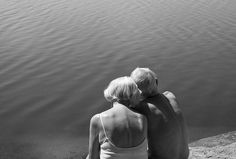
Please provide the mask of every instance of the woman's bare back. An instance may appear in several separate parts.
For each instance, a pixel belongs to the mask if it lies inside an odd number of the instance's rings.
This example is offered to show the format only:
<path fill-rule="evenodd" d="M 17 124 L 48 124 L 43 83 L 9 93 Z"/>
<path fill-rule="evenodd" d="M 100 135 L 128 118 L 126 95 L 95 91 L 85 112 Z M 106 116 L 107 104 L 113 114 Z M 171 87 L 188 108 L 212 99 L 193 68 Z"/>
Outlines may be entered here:
<path fill-rule="evenodd" d="M 117 103 L 110 109 L 102 113 L 101 114 L 102 121 L 108 138 L 112 143 L 118 147 L 126 148 L 130 147 L 134 147 L 140 144 L 146 138 L 147 130 L 147 123 L 146 118 L 142 115 L 138 113 L 133 111 L 125 106 L 121 104 Z M 99 137 L 100 143 L 104 142 L 105 138 L 106 140 L 105 132 L 101 129 Z"/>

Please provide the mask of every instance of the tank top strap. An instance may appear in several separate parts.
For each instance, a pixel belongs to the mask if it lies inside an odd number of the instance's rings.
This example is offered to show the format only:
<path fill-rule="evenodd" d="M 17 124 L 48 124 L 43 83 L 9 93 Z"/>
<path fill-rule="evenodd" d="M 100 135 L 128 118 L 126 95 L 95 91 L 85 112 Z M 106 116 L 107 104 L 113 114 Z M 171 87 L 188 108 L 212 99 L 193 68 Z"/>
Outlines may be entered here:
<path fill-rule="evenodd" d="M 99 116 L 102 126 L 105 136 L 106 139 L 108 139 L 105 129 L 104 125 L 101 114 L 99 114 Z M 106 141 L 105 139 L 104 142 Z"/>

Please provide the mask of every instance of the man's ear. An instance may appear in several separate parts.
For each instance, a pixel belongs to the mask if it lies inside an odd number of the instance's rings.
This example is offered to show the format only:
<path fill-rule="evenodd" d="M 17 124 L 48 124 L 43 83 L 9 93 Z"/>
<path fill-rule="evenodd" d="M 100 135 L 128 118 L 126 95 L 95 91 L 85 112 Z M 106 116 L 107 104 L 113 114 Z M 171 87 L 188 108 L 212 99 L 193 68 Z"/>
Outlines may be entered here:
<path fill-rule="evenodd" d="M 158 85 L 158 79 L 155 79 L 156 83 L 157 87 Z"/>

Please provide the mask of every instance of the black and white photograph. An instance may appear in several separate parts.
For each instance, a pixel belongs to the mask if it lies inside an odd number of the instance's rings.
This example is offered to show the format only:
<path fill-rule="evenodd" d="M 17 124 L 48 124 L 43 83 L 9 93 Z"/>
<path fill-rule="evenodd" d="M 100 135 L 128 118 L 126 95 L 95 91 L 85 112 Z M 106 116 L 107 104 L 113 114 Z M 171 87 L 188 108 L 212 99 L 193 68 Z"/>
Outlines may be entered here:
<path fill-rule="evenodd" d="M 0 0 L 0 159 L 236 159 L 236 1 L 232 0 Z"/>

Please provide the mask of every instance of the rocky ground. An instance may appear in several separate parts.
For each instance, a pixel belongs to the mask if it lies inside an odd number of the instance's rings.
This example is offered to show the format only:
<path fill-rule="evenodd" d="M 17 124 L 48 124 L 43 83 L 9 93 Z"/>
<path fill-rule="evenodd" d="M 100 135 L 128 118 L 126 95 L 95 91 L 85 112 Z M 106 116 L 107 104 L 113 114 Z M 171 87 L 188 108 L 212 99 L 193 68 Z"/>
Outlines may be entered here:
<path fill-rule="evenodd" d="M 234 132 L 231 132 L 215 136 L 207 138 L 205 138 L 189 144 L 190 148 L 190 155 L 189 159 L 236 159 L 236 131 L 232 131 Z"/>

